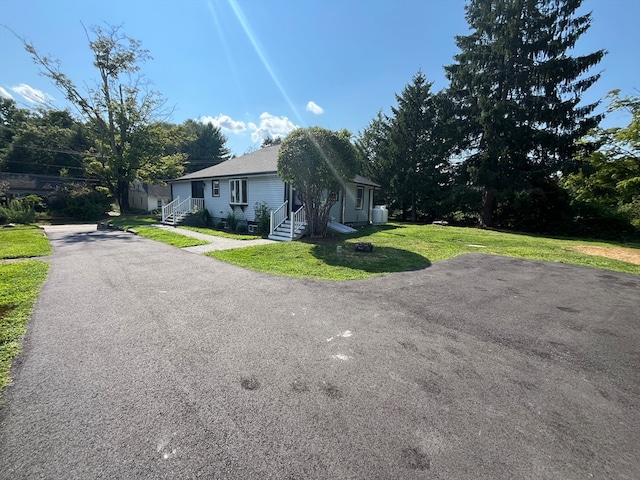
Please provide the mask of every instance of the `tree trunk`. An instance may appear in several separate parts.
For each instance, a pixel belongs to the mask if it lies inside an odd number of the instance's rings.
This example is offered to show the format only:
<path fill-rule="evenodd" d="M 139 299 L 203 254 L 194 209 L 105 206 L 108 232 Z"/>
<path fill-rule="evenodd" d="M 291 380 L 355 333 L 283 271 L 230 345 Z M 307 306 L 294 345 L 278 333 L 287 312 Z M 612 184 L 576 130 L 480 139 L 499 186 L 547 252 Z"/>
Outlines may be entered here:
<path fill-rule="evenodd" d="M 401 217 L 402 221 L 406 221 L 407 217 L 407 212 L 408 206 L 407 208 L 407 203 L 406 199 L 403 199 L 402 206 L 402 212 Z"/>
<path fill-rule="evenodd" d="M 412 197 L 411 202 L 412 203 L 411 208 L 411 218 L 413 223 L 417 223 L 417 214 L 416 197 L 415 193 L 412 193 Z"/>
<path fill-rule="evenodd" d="M 122 214 L 130 213 L 131 209 L 129 204 L 128 191 L 129 186 L 127 182 L 119 180 L 117 186 L 117 200 L 121 215 Z"/>
<path fill-rule="evenodd" d="M 485 227 L 491 228 L 495 226 L 494 214 L 496 201 L 495 196 L 494 190 L 490 189 L 486 189 L 483 191 L 482 200 L 481 225 Z"/>

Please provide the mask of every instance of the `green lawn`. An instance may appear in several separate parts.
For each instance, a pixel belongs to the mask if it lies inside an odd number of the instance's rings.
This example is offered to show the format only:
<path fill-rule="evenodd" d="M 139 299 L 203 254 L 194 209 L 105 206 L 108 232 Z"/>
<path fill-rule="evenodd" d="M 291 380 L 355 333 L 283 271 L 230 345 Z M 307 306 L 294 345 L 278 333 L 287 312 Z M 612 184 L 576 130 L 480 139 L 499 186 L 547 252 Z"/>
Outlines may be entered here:
<path fill-rule="evenodd" d="M 156 217 L 148 215 L 122 215 L 110 217 L 102 221 L 111 224 L 115 226 L 126 228 L 135 228 L 141 226 L 148 226 L 160 223 L 160 219 Z"/>
<path fill-rule="evenodd" d="M 197 227 L 185 226 L 181 226 L 181 228 L 205 234 L 209 235 L 238 240 L 251 240 L 263 238 L 261 236 L 252 234 L 242 234 L 219 230 L 214 229 Z"/>
<path fill-rule="evenodd" d="M 423 225 L 388 224 L 384 226 L 368 226 L 349 236 L 341 237 L 334 242 L 322 241 L 302 241 L 211 252 L 206 255 L 258 271 L 289 276 L 336 280 L 349 280 L 426 267 L 432 263 L 466 253 L 477 252 L 537 260 L 567 263 L 636 274 L 640 274 L 640 266 L 616 260 L 583 254 L 573 249 L 576 245 L 613 246 L 609 243 L 580 240 L 557 239 L 531 235 L 498 232 L 480 229 Z M 354 248 L 355 242 L 371 242 L 374 246 L 373 253 L 355 253 Z M 338 245 L 342 246 L 342 253 L 335 252 Z"/>
<path fill-rule="evenodd" d="M 163 230 L 150 226 L 159 223 L 159 219 L 152 216 L 144 215 L 124 215 L 122 216 L 111 217 L 104 221 L 113 225 L 127 229 L 134 229 L 140 236 L 171 245 L 180 248 L 207 244 L 208 242 L 201 240 L 184 236 L 169 230 Z"/>
<path fill-rule="evenodd" d="M 32 312 L 34 304 L 40 290 L 41 285 L 45 280 L 49 266 L 47 262 L 27 260 L 13 263 L 0 264 L 0 394 L 5 385 L 9 383 L 9 370 L 12 359 L 21 351 L 21 340 L 26 331 L 26 325 Z"/>
<path fill-rule="evenodd" d="M 136 226 L 135 230 L 138 234 L 140 236 L 180 248 L 207 244 L 209 242 L 202 240 L 185 236 L 171 231 L 147 226 Z"/>
<path fill-rule="evenodd" d="M 20 225 L 8 228 L 6 227 L 0 227 L 0 259 L 7 259 L 24 258 L 50 255 L 52 251 L 47 238 L 43 231 L 39 228 L 34 226 Z"/>
<path fill-rule="evenodd" d="M 206 244 L 207 242 L 187 237 L 165 230 L 164 233 L 158 233 L 159 229 L 155 229 L 149 226 L 161 222 L 158 218 L 146 215 L 122 215 L 124 216 L 111 217 L 105 220 L 114 225 L 128 229 L 133 228 L 142 236 L 178 247 L 185 247 Z M 241 234 L 213 229 L 188 226 L 181 226 L 181 228 L 209 235 L 239 240 L 250 240 L 262 238 L 260 236 L 249 234 Z"/>

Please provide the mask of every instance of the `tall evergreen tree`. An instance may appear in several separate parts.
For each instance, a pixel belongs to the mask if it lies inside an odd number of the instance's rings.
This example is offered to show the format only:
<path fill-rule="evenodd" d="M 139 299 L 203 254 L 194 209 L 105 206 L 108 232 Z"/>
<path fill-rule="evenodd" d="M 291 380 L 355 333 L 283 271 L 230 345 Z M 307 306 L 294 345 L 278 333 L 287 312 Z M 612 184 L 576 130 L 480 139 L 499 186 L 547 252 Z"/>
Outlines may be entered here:
<path fill-rule="evenodd" d="M 392 107 L 392 115 L 388 118 L 380 112 L 362 134 L 356 143 L 361 156 L 364 157 L 365 172 L 381 184 L 386 199 L 390 201 L 392 207 L 401 209 L 403 221 L 407 219 L 410 213 L 412 221 L 416 221 L 419 214 L 426 214 L 432 217 L 436 215 L 435 205 L 440 201 L 447 171 L 449 153 L 452 142 L 447 130 L 447 121 L 443 112 L 447 104 L 445 97 L 431 93 L 432 82 L 428 82 L 423 72 L 418 71 L 402 91 L 400 95 L 396 94 L 397 105 Z"/>
<path fill-rule="evenodd" d="M 391 185 L 399 201 L 402 211 L 402 219 L 406 220 L 409 211 L 413 222 L 417 220 L 418 198 L 420 191 L 425 185 L 424 178 L 431 166 L 430 137 L 429 133 L 434 127 L 433 96 L 430 89 L 433 82 L 429 82 L 420 70 L 405 87 L 400 95 L 396 94 L 397 106 L 391 108 L 393 114 L 391 125 L 391 146 L 394 159 L 394 173 L 391 181 Z"/>
<path fill-rule="evenodd" d="M 193 120 L 188 120 L 183 124 L 186 131 L 187 138 L 182 147 L 182 152 L 187 154 L 187 162 L 185 166 L 185 173 L 189 173 L 215 165 L 231 158 L 231 152 L 226 146 L 227 139 L 222 132 L 220 128 L 210 123 L 203 123 Z"/>
<path fill-rule="evenodd" d="M 589 69 L 598 63 L 605 53 L 603 49 L 587 55 L 573 57 L 568 53 L 591 24 L 591 14 L 577 15 L 583 0 L 471 0 L 466 6 L 466 19 L 472 31 L 471 35 L 455 37 L 461 52 L 455 56 L 456 63 L 445 68 L 450 84 L 450 96 L 455 100 L 470 154 L 465 163 L 476 187 L 482 189 L 482 223 L 487 226 L 495 225 L 496 208 L 502 202 L 509 202 L 515 193 L 533 189 L 539 184 L 547 184 L 554 174 L 568 170 L 578 140 L 599 123 L 601 117 L 592 114 L 598 103 L 579 106 L 581 95 L 598 80 L 599 75 L 585 76 Z"/>
<path fill-rule="evenodd" d="M 355 146 L 357 154 L 359 171 L 369 178 L 380 184 L 381 190 L 376 193 L 376 201 L 385 203 L 390 206 L 394 205 L 395 199 L 391 186 L 391 180 L 393 169 L 392 157 L 390 151 L 390 119 L 380 110 L 376 117 L 367 125 L 363 131 L 359 133 L 355 141 Z"/>

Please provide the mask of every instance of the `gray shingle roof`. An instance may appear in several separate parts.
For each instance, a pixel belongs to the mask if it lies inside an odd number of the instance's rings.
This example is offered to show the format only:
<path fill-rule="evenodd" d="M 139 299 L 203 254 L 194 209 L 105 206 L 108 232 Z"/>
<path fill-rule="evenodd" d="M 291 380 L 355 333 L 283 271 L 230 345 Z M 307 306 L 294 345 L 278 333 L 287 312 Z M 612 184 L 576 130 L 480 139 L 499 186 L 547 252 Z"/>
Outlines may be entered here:
<path fill-rule="evenodd" d="M 180 177 L 171 181 L 193 180 L 197 180 L 215 177 L 227 177 L 277 173 L 277 161 L 280 145 L 266 147 L 244 155 L 225 161 L 221 163 Z M 377 187 L 381 187 L 378 184 L 360 175 L 356 175 L 352 183 Z"/>
<path fill-rule="evenodd" d="M 277 173 L 277 161 L 280 145 L 276 145 L 260 149 L 242 156 L 233 158 L 216 165 L 185 175 L 172 181 L 189 180 L 194 180 L 215 177 L 239 176 L 272 173 Z"/>

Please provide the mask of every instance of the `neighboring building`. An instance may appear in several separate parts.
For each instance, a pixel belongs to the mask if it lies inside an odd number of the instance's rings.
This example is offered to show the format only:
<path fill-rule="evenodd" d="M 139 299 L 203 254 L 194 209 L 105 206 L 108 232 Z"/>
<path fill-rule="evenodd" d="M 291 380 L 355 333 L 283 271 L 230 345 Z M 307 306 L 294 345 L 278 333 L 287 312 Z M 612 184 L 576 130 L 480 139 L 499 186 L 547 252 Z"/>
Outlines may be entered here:
<path fill-rule="evenodd" d="M 167 185 L 152 185 L 138 181 L 134 181 L 129 188 L 129 205 L 132 209 L 149 211 L 149 212 L 160 209 L 171 201 L 171 187 Z"/>
<path fill-rule="evenodd" d="M 224 220 L 232 211 L 239 220 L 251 225 L 255 220 L 254 206 L 265 201 L 271 211 L 277 211 L 287 205 L 286 219 L 302 206 L 294 190 L 277 175 L 277 161 L 280 145 L 275 145 L 238 157 L 170 181 L 173 200 L 202 199 L 195 204 L 204 206 L 216 222 Z M 379 185 L 357 174 L 341 193 L 331 211 L 332 220 L 352 226 L 368 224 L 372 221 L 373 201 L 373 192 Z"/>
<path fill-rule="evenodd" d="M 90 182 L 86 180 L 52 175 L 30 174 L 22 173 L 0 172 L 0 181 L 6 183 L 7 187 L 6 197 L 9 199 L 28 196 L 26 195 L 35 194 L 46 200 L 54 196 L 57 191 L 65 185 L 81 182 L 85 183 Z"/>

